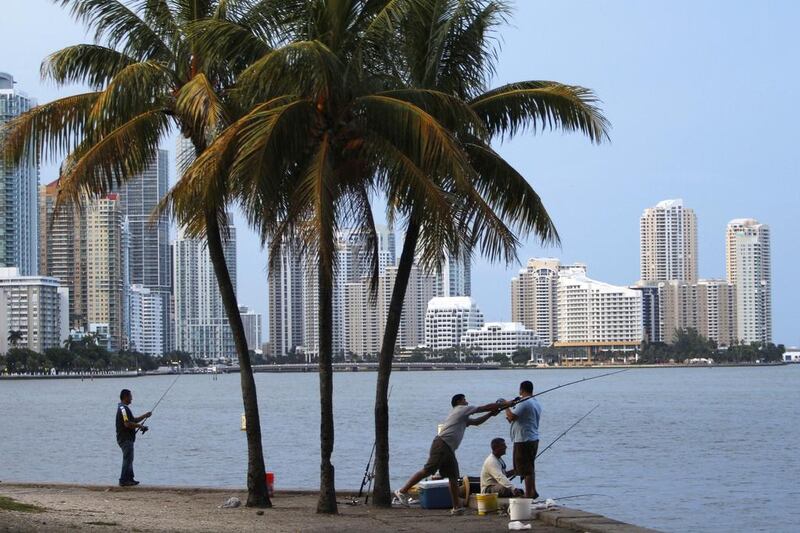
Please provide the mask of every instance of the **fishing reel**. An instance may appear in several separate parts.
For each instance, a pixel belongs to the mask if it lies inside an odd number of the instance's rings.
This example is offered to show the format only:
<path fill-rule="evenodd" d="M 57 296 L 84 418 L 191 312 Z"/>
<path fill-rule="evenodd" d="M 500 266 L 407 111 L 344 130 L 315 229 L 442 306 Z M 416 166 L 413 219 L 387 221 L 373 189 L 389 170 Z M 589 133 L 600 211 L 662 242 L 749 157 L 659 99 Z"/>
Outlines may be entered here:
<path fill-rule="evenodd" d="M 145 434 L 149 429 L 149 427 L 147 426 L 141 426 L 140 430 L 142 434 Z"/>

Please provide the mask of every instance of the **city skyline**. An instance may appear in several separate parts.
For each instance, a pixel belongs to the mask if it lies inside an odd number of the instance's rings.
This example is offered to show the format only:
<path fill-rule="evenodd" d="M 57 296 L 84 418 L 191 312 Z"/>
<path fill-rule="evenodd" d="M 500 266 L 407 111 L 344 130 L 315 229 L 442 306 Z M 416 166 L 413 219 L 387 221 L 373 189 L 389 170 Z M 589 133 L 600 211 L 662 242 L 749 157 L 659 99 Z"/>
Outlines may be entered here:
<path fill-rule="evenodd" d="M 531 238 L 519 250 L 519 262 L 506 268 L 479 260 L 473 265 L 473 296 L 489 320 L 510 320 L 508 281 L 531 257 L 557 256 L 565 263 L 580 261 L 591 263 L 594 277 L 624 286 L 638 279 L 638 220 L 643 209 L 667 198 L 682 198 L 697 213 L 699 277 L 725 278 L 724 230 L 730 219 L 751 217 L 771 226 L 773 259 L 773 339 L 788 345 L 800 345 L 800 330 L 792 305 L 799 295 L 792 276 L 800 254 L 793 241 L 797 225 L 791 214 L 800 196 L 791 125 L 799 112 L 782 106 L 798 74 L 783 71 L 799 41 L 790 22 L 797 19 L 797 5 L 776 5 L 768 12 L 757 6 L 731 6 L 725 11 L 688 2 L 646 7 L 630 1 L 606 5 L 535 5 L 518 1 L 516 8 L 518 27 L 503 33 L 504 51 L 499 58 L 497 83 L 512 79 L 558 79 L 595 88 L 612 123 L 612 143 L 597 147 L 578 137 L 549 134 L 525 136 L 497 148 L 529 178 L 547 206 L 562 237 L 562 248 L 542 248 Z M 7 15 L 20 22 L 0 36 L 0 44 L 5 50 L 15 46 L 25 51 L 0 66 L 18 81 L 17 87 L 42 103 L 59 96 L 56 89 L 38 82 L 38 66 L 46 54 L 84 39 L 83 31 L 60 9 L 42 0 L 35 10 L 17 1 L 9 3 Z M 238 218 L 240 293 L 255 296 L 241 303 L 267 316 L 266 255 Z M 592 36 L 593 47 L 587 48 L 585 37 L 533 56 L 525 52 L 532 45 L 553 42 L 557 28 L 541 28 L 534 36 L 524 30 L 535 15 L 558 19 L 569 9 L 574 27 Z M 721 88 L 735 83 L 745 87 L 754 76 L 765 81 L 757 90 L 771 94 L 759 109 L 742 109 L 735 94 L 721 93 Z M 55 176 L 54 166 L 42 166 L 40 184 L 50 183 Z M 668 37 L 678 30 L 683 34 L 680 43 Z M 626 25 L 597 23 L 625 19 Z M 169 178 L 174 181 L 174 154 Z"/>

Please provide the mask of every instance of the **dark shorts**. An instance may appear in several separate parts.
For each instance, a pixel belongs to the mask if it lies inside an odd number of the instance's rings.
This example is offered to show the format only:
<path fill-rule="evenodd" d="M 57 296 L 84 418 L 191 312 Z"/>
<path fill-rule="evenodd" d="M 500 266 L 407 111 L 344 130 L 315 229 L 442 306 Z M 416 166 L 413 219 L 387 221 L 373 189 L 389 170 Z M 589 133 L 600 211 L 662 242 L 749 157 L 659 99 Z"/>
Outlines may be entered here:
<path fill-rule="evenodd" d="M 514 473 L 522 477 L 529 475 L 533 475 L 535 471 L 534 467 L 534 463 L 538 448 L 539 440 L 534 441 L 518 442 L 514 443 L 513 453 Z"/>
<path fill-rule="evenodd" d="M 436 437 L 433 441 L 429 452 L 429 456 L 423 469 L 428 476 L 433 475 L 438 470 L 442 477 L 456 479 L 459 474 L 459 466 L 453 451 L 440 437 Z"/>

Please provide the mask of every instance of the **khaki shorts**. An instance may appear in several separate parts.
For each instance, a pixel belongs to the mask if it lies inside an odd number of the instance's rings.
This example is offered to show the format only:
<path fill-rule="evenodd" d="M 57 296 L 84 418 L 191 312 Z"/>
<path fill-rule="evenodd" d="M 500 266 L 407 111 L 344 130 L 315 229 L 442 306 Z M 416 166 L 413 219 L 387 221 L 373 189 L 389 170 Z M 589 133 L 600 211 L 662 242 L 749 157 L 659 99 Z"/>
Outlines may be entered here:
<path fill-rule="evenodd" d="M 535 474 L 534 462 L 538 449 L 539 440 L 534 441 L 516 442 L 515 441 L 513 451 L 514 473 L 521 477 Z"/>
<path fill-rule="evenodd" d="M 436 437 L 432 443 L 427 461 L 423 468 L 428 476 L 433 475 L 438 470 L 442 477 L 453 479 L 459 478 L 459 468 L 457 460 L 453 451 L 440 437 Z"/>

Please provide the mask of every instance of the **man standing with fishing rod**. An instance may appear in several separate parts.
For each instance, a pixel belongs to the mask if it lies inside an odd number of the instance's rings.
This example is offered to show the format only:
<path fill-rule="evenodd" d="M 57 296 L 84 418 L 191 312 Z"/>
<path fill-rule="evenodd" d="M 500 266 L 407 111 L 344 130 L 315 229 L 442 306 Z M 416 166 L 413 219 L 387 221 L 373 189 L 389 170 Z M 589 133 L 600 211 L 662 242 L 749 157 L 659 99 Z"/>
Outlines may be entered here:
<path fill-rule="evenodd" d="M 120 393 L 120 402 L 118 405 L 116 416 L 116 430 L 117 442 L 122 451 L 123 458 L 119 485 L 124 487 L 137 485 L 140 483 L 134 479 L 133 463 L 134 457 L 134 444 L 137 430 L 141 429 L 142 433 L 146 432 L 148 428 L 141 423 L 153 413 L 149 411 L 138 417 L 134 417 L 129 407 L 132 401 L 132 395 L 131 391 L 127 389 L 123 389 Z"/>
<path fill-rule="evenodd" d="M 511 424 L 511 437 L 513 444 L 513 461 L 515 474 L 524 480 L 525 490 L 525 497 L 535 499 L 539 496 L 535 484 L 535 459 L 537 454 L 539 441 L 539 423 L 542 411 L 542 407 L 538 400 L 533 398 L 533 382 L 525 380 L 521 383 L 519 389 L 519 399 L 514 401 L 514 405 L 506 409 L 506 418 Z"/>

